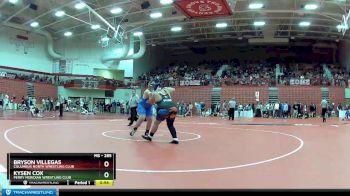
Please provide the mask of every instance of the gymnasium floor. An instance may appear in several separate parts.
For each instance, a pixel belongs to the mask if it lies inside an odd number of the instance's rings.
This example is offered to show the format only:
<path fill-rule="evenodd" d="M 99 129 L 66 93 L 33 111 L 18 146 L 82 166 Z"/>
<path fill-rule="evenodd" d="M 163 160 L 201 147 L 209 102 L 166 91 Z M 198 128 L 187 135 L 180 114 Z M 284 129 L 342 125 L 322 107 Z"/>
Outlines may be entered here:
<path fill-rule="evenodd" d="M 219 118 L 179 117 L 175 123 L 181 143 L 176 145 L 166 143 L 172 138 L 163 123 L 152 144 L 142 140 L 141 135 L 144 129 L 145 122 L 134 137 L 129 137 L 126 116 L 108 115 L 84 116 L 72 113 L 65 113 L 63 119 L 59 121 L 55 113 L 46 114 L 46 118 L 33 120 L 25 113 L 9 111 L 5 113 L 0 110 L 0 165 L 0 172 L 5 173 L 6 152 L 115 152 L 117 156 L 117 180 L 114 188 L 138 189 L 151 188 L 169 189 L 184 188 L 199 189 L 219 188 L 232 189 L 271 188 L 320 188 L 324 189 L 333 188 L 350 188 L 350 122 L 340 121 L 336 118 L 328 120 L 327 124 L 322 124 L 320 118 L 303 120 L 289 119 L 257 119 L 251 120 L 241 119 L 230 121 Z M 79 188 L 77 187 L 63 187 L 67 188 Z"/>

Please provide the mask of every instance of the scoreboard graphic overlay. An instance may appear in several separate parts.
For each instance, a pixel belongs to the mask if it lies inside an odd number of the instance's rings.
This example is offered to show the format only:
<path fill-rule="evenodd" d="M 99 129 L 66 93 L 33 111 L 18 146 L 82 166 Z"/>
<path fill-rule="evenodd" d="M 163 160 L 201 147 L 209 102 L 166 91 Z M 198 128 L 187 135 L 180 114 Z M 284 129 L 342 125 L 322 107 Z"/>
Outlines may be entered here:
<path fill-rule="evenodd" d="M 116 153 L 30 153 L 8 153 L 7 156 L 7 177 L 11 185 L 64 185 L 87 186 L 113 186 L 116 178 Z"/>

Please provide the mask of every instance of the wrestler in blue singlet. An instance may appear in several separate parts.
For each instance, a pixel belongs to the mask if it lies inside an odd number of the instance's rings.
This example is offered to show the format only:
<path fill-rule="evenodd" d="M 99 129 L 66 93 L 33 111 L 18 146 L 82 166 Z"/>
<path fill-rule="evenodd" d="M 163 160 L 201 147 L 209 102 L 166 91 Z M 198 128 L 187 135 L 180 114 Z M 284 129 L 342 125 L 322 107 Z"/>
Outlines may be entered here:
<path fill-rule="evenodd" d="M 139 116 L 152 117 L 153 113 L 153 105 L 148 102 L 148 99 L 146 99 L 142 97 L 139 102 L 138 104 L 137 111 Z"/>

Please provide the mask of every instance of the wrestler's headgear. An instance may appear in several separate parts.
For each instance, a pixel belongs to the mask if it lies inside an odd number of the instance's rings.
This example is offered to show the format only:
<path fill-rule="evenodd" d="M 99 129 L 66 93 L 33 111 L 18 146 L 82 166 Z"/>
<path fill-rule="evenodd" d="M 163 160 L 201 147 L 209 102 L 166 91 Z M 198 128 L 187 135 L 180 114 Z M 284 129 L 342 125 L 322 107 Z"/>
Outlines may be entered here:
<path fill-rule="evenodd" d="M 160 82 L 157 81 L 153 81 L 153 90 L 156 91 L 161 85 L 160 86 Z"/>

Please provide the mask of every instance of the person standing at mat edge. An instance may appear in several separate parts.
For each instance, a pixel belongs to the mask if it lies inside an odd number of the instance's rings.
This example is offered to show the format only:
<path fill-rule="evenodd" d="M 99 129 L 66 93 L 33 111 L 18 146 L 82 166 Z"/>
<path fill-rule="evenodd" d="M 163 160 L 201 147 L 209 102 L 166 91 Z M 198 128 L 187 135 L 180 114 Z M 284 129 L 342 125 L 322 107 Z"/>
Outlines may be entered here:
<path fill-rule="evenodd" d="M 229 116 L 229 120 L 232 120 L 230 119 L 234 120 L 235 111 L 236 103 L 235 98 L 232 98 L 229 102 L 228 104 L 229 108 L 228 114 Z"/>
<path fill-rule="evenodd" d="M 134 89 L 133 88 L 131 97 L 129 101 L 131 117 L 130 118 L 130 122 L 128 126 L 130 126 L 134 123 L 133 122 L 137 120 L 137 108 L 139 97 L 136 93 L 136 90 Z"/>
<path fill-rule="evenodd" d="M 321 101 L 322 113 L 323 122 L 326 122 L 326 116 L 325 116 L 327 111 L 328 105 L 328 103 L 326 99 L 324 99 Z"/>
<path fill-rule="evenodd" d="M 59 111 L 60 113 L 59 117 L 63 117 L 64 101 L 65 103 L 64 97 L 60 95 L 59 96 L 58 100 L 59 104 Z"/>

